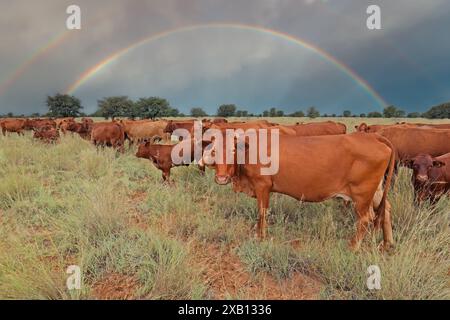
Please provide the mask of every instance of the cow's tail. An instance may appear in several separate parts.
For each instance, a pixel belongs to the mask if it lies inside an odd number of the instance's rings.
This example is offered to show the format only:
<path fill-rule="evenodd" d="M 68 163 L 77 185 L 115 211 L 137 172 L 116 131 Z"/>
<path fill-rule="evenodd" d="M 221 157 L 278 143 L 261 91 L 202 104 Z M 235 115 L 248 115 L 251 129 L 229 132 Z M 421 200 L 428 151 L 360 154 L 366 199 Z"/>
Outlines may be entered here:
<path fill-rule="evenodd" d="M 396 163 L 396 152 L 395 148 L 389 140 L 384 137 L 379 136 L 379 141 L 383 143 L 388 146 L 391 150 L 390 160 L 386 173 L 385 177 L 383 195 L 380 203 L 376 212 L 376 223 L 378 224 L 383 216 L 384 217 L 385 213 L 387 197 L 388 192 L 390 188 L 393 178 L 394 171 Z"/>

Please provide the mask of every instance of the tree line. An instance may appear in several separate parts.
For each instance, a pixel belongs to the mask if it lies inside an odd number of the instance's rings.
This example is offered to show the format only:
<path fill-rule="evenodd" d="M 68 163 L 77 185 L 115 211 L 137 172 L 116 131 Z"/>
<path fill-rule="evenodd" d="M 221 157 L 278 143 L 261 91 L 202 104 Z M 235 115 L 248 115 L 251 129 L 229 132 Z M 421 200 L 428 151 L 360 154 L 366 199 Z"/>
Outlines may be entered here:
<path fill-rule="evenodd" d="M 119 96 L 105 97 L 97 101 L 97 110 L 91 114 L 86 114 L 82 111 L 83 107 L 80 99 L 70 95 L 59 93 L 53 96 L 47 96 L 46 102 L 48 109 L 48 113 L 41 115 L 38 113 L 34 113 L 29 116 L 34 117 L 44 116 L 53 117 L 76 117 L 85 116 L 111 118 L 122 117 L 132 118 L 152 119 L 166 117 L 182 117 L 186 116 L 177 109 L 171 106 L 168 100 L 158 97 L 150 97 L 140 98 L 134 101 L 126 96 Z M 375 111 L 367 113 L 354 114 L 349 110 L 345 110 L 340 114 L 321 114 L 319 110 L 314 106 L 309 107 L 305 111 L 301 110 L 290 113 L 286 113 L 282 110 L 274 107 L 266 110 L 259 114 L 251 113 L 246 110 L 239 108 L 234 104 L 224 104 L 218 107 L 216 114 L 213 116 L 226 117 L 307 117 L 311 118 L 324 117 L 352 117 L 385 118 L 417 118 L 422 117 L 432 119 L 441 119 L 450 118 L 450 101 L 433 107 L 424 113 L 416 112 L 407 113 L 403 110 L 392 105 L 387 107 L 381 112 Z M 190 110 L 189 116 L 198 118 L 202 117 L 211 116 L 200 107 L 195 107 Z M 3 115 L 3 117 L 14 117 L 14 114 L 10 113 Z M 19 117 L 25 117 L 25 115 L 19 115 Z"/>

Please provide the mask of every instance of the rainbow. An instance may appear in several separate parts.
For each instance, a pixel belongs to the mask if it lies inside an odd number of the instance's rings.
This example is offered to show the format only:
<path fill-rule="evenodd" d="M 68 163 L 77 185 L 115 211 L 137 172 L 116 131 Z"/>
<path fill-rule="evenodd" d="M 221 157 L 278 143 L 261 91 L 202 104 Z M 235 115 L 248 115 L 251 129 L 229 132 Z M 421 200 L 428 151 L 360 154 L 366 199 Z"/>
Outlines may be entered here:
<path fill-rule="evenodd" d="M 48 53 L 53 49 L 57 47 L 69 38 L 72 33 L 67 31 L 63 31 L 54 37 L 45 45 L 41 47 L 37 50 L 27 59 L 21 64 L 10 74 L 6 77 L 4 81 L 0 83 L 0 95 L 6 92 L 9 87 L 13 84 L 23 75 L 25 71 L 41 58 Z"/>
<path fill-rule="evenodd" d="M 263 33 L 277 37 L 299 45 L 307 49 L 333 64 L 352 79 L 383 107 L 387 105 L 383 98 L 364 79 L 342 62 L 338 60 L 327 52 L 305 41 L 287 33 L 259 26 L 231 23 L 212 23 L 210 24 L 204 24 L 187 26 L 164 31 L 144 38 L 130 45 L 115 52 L 82 73 L 78 79 L 64 91 L 68 94 L 73 94 L 77 89 L 103 69 L 119 58 L 133 50 L 143 45 L 163 38 L 175 34 L 211 28 L 223 28 L 245 30 Z"/>

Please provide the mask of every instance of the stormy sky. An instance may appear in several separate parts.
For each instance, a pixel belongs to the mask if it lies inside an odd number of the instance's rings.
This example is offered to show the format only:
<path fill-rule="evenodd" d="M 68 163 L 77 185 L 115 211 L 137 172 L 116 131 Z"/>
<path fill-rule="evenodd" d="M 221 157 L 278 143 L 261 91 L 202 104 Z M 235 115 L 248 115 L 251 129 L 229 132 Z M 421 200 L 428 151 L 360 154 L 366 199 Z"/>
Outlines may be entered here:
<path fill-rule="evenodd" d="M 367 83 L 388 104 L 393 104 L 409 112 L 426 110 L 431 106 L 450 100 L 450 2 L 446 0 L 152 0 L 38 0 L 0 0 L 0 113 L 27 114 L 46 111 L 45 97 L 59 92 L 64 93 L 88 70 L 115 53 L 151 35 L 194 25 L 225 24 L 257 26 L 287 34 L 312 45 L 341 62 Z M 73 94 L 81 99 L 86 114 L 95 111 L 98 98 L 114 95 L 126 95 L 132 98 L 155 96 L 167 98 L 173 106 L 186 113 L 193 107 L 201 107 L 213 114 L 220 104 L 232 103 L 255 114 L 274 106 L 290 113 L 314 105 L 323 113 L 340 113 L 347 109 L 357 114 L 382 109 L 383 104 L 374 94 L 332 61 L 300 44 L 270 33 L 240 28 L 206 26 L 188 31 L 170 33 L 154 41 L 149 41 L 128 51 L 101 68 L 74 90 Z M 366 8 L 370 3 L 381 6 L 381 30 L 369 30 L 366 26 Z M 81 30 L 66 30 L 66 8 L 73 3 L 81 7 Z"/>

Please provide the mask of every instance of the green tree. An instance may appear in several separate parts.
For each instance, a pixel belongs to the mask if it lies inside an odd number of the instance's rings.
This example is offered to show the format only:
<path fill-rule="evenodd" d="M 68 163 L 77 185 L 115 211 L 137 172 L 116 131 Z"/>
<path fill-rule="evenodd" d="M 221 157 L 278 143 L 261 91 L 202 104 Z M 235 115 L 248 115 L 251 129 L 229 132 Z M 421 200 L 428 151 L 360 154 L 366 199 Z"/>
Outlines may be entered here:
<path fill-rule="evenodd" d="M 277 109 L 273 107 L 271 108 L 270 108 L 269 112 L 269 116 L 272 117 L 276 117 L 277 115 Z"/>
<path fill-rule="evenodd" d="M 231 117 L 235 115 L 237 107 L 233 104 L 225 104 L 220 106 L 219 107 L 217 111 L 217 116 L 224 117 Z"/>
<path fill-rule="evenodd" d="M 361 113 L 359 116 L 362 118 L 365 118 L 366 116 L 366 114 L 365 113 Z"/>
<path fill-rule="evenodd" d="M 284 111 L 282 110 L 277 110 L 276 113 L 276 117 L 283 117 L 284 115 Z"/>
<path fill-rule="evenodd" d="M 125 117 L 134 117 L 134 105 L 133 101 L 126 96 L 113 96 L 111 97 L 106 97 L 102 99 L 98 100 L 98 108 L 99 112 L 102 116 L 106 118 Z"/>
<path fill-rule="evenodd" d="M 190 110 L 190 114 L 191 116 L 196 118 L 205 117 L 207 116 L 207 114 L 203 109 L 199 107 L 195 107 Z"/>
<path fill-rule="evenodd" d="M 375 111 L 373 112 L 369 112 L 367 116 L 370 118 L 381 118 L 384 116 L 379 112 Z"/>
<path fill-rule="evenodd" d="M 80 111 L 83 107 L 80 100 L 74 96 L 63 94 L 58 93 L 53 96 L 47 96 L 46 103 L 49 110 L 48 115 L 54 117 L 76 117 L 80 115 Z"/>
<path fill-rule="evenodd" d="M 136 103 L 137 114 L 142 118 L 148 118 L 153 119 L 159 117 L 175 117 L 180 115 L 178 109 L 172 108 L 167 100 L 163 98 L 155 97 L 149 97 L 147 98 L 140 98 Z"/>
<path fill-rule="evenodd" d="M 392 105 L 391 105 L 383 109 L 383 115 L 386 119 L 387 118 L 404 117 L 406 112 Z"/>
<path fill-rule="evenodd" d="M 306 113 L 309 118 L 313 118 L 320 117 L 320 112 L 313 106 L 312 106 L 308 108 Z"/>
<path fill-rule="evenodd" d="M 423 114 L 424 117 L 432 119 L 443 119 L 450 118 L 450 102 L 447 102 L 442 104 L 432 107 L 427 111 Z"/>
<path fill-rule="evenodd" d="M 421 117 L 421 113 L 419 112 L 410 112 L 412 113 L 408 113 L 407 117 L 410 118 L 419 118 Z"/>
<path fill-rule="evenodd" d="M 299 110 L 300 111 L 295 111 L 295 112 L 290 114 L 289 116 L 294 117 L 305 117 L 305 115 L 303 111 Z"/>
<path fill-rule="evenodd" d="M 352 115 L 351 111 L 349 110 L 345 110 L 343 113 L 343 117 L 351 117 Z"/>
<path fill-rule="evenodd" d="M 244 110 L 238 110 L 235 112 L 235 116 L 238 117 L 248 117 L 248 111 Z"/>

